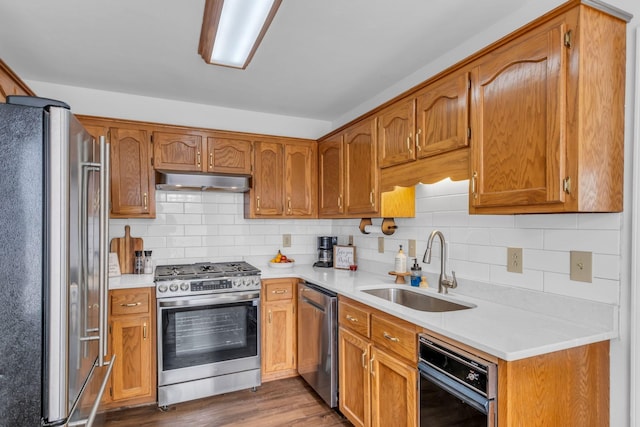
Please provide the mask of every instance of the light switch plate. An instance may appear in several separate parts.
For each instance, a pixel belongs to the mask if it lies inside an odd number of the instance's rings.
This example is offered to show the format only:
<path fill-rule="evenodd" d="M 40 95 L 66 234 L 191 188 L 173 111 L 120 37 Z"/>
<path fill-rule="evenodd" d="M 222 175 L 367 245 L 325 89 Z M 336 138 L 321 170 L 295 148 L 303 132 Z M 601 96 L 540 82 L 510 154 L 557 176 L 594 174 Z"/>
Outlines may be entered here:
<path fill-rule="evenodd" d="M 348 238 L 348 245 L 353 245 L 353 235 L 349 235 Z"/>
<path fill-rule="evenodd" d="M 384 253 L 384 237 L 378 237 L 378 252 L 380 253 Z"/>
<path fill-rule="evenodd" d="M 514 273 L 523 273 L 523 261 L 522 248 L 507 248 L 507 271 Z"/>
<path fill-rule="evenodd" d="M 592 283 L 592 252 L 576 251 L 570 251 L 570 280 Z"/>
<path fill-rule="evenodd" d="M 416 240 L 412 239 L 409 240 L 408 251 L 408 256 L 414 258 L 416 257 Z"/>
<path fill-rule="evenodd" d="M 282 239 L 282 246 L 285 247 L 291 247 L 291 234 L 283 234 Z"/>

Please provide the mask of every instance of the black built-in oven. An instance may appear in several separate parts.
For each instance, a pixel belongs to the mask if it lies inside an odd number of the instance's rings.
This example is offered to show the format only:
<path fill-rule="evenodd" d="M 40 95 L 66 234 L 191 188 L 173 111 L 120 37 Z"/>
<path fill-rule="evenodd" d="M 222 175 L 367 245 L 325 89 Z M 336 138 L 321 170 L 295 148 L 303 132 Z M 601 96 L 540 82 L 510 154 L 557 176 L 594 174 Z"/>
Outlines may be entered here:
<path fill-rule="evenodd" d="M 490 427 L 497 426 L 496 396 L 497 382 L 497 365 L 427 335 L 419 335 L 420 411 L 420 427 Z"/>

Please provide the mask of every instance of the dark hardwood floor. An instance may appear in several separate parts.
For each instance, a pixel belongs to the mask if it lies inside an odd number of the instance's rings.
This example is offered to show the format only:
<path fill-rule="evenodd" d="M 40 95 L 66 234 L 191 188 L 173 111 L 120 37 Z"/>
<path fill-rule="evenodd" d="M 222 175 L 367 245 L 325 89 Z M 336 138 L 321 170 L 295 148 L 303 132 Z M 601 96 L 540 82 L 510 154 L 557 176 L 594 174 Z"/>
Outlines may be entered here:
<path fill-rule="evenodd" d="M 313 426 L 352 426 L 347 420 L 337 412 L 329 408 L 300 377 L 263 383 L 255 392 L 245 390 L 182 403 L 170 406 L 165 413 L 155 405 L 113 411 L 106 414 L 106 427 L 188 426 L 192 427 L 209 426 L 213 427 L 230 426 L 238 427 Z"/>

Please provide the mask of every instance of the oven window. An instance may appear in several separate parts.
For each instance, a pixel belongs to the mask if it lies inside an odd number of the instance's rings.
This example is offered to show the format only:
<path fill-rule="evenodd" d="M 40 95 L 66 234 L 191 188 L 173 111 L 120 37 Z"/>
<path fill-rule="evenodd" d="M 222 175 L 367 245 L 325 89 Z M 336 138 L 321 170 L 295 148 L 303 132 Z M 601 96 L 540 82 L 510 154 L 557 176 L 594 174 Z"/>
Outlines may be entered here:
<path fill-rule="evenodd" d="M 420 427 L 487 427 L 488 423 L 487 415 L 470 406 L 432 382 L 421 372 L 420 385 Z"/>
<path fill-rule="evenodd" d="M 257 307 L 251 302 L 229 304 L 198 307 L 162 309 L 162 350 L 163 370 L 165 371 L 248 357 L 257 356 L 258 352 L 258 336 Z"/>

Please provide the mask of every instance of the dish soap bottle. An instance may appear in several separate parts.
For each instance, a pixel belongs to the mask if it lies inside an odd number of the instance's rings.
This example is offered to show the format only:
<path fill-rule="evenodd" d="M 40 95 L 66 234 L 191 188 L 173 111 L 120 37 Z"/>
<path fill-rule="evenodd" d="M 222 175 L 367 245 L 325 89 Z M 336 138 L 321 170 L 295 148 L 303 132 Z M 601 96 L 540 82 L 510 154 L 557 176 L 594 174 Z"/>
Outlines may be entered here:
<path fill-rule="evenodd" d="M 406 273 L 407 271 L 407 258 L 402 249 L 402 245 L 401 244 L 399 250 L 396 255 L 395 260 L 395 272 L 398 273 Z"/>
<path fill-rule="evenodd" d="M 418 264 L 416 258 L 414 258 L 414 263 L 412 267 L 411 268 L 411 275 L 410 282 L 411 286 L 417 287 L 420 285 L 421 277 L 421 268 Z"/>

